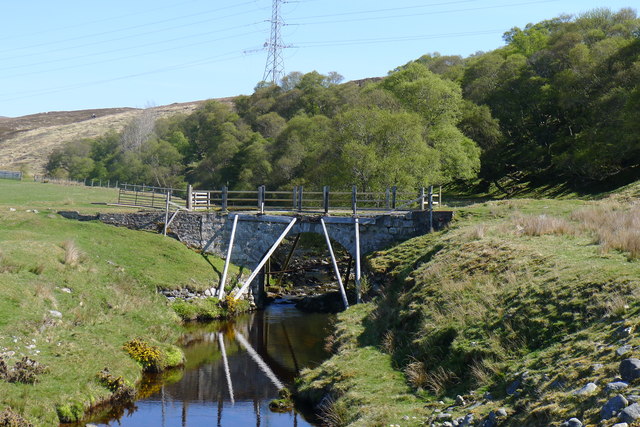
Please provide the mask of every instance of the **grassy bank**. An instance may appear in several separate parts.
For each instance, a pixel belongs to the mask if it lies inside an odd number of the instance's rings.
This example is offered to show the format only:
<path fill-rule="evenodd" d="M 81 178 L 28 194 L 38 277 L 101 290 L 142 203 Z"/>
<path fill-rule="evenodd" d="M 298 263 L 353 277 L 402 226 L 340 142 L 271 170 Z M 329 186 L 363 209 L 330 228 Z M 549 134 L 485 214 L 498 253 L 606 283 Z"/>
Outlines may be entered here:
<path fill-rule="evenodd" d="M 207 260 L 173 239 L 151 233 L 128 230 L 93 222 L 81 222 L 64 219 L 55 213 L 60 209 L 88 212 L 105 211 L 110 207 L 91 204 L 112 202 L 117 196 L 114 190 L 7 181 L 0 180 L 0 353 L 9 370 L 25 355 L 45 368 L 34 371 L 35 382 L 0 380 L 0 411 L 8 406 L 35 425 L 55 425 L 58 421 L 56 410 L 81 413 L 84 408 L 110 397 L 112 392 L 95 376 L 106 367 L 114 378 L 122 377 L 127 384 L 134 385 L 139 378 L 145 361 L 137 362 L 123 350 L 123 345 L 136 338 L 157 348 L 159 365 L 179 362 L 180 356 L 171 345 L 180 334 L 179 319 L 164 297 L 156 293 L 157 289 L 189 287 L 201 291 L 217 281 L 215 269 L 222 271 L 222 261 L 212 258 Z"/>
<path fill-rule="evenodd" d="M 448 230 L 416 238 L 369 257 L 370 270 L 380 284 L 381 293 L 372 303 L 341 315 L 333 345 L 336 355 L 317 370 L 304 372 L 299 395 L 316 403 L 330 395 L 329 418 L 341 414 L 332 425 L 416 425 L 447 420 L 437 415 L 447 413 L 455 420 L 471 414 L 477 422 L 503 407 L 507 416 L 498 419 L 501 425 L 558 425 L 572 416 L 592 425 L 600 422 L 600 409 L 616 392 L 606 390 L 606 385 L 616 379 L 621 359 L 639 356 L 640 339 L 635 330 L 640 321 L 640 305 L 637 301 L 640 282 L 640 210 L 636 204 L 639 186 L 635 185 L 597 201 L 519 199 L 482 203 L 458 210 L 455 221 Z M 384 375 L 387 389 L 404 387 L 412 391 L 392 396 L 373 387 Z M 591 381 L 597 385 L 595 392 L 584 395 L 574 393 Z M 624 393 L 637 394 L 637 385 L 630 384 Z M 384 364 L 371 364 L 372 359 L 388 361 Z"/>

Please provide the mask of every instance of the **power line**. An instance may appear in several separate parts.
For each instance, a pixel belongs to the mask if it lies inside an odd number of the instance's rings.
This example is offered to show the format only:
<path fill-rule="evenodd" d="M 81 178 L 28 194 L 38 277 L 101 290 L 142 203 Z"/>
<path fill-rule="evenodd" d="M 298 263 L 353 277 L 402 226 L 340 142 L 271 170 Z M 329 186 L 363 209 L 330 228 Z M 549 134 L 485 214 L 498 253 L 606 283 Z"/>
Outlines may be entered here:
<path fill-rule="evenodd" d="M 169 22 L 175 22 L 182 19 L 195 17 L 199 17 L 231 8 L 225 7 L 198 13 L 190 14 L 146 23 L 112 30 L 89 34 L 85 34 L 61 40 L 53 40 L 36 44 L 24 46 L 18 46 L 13 48 L 1 50 L 0 54 L 9 52 L 48 46 L 64 43 L 77 40 L 85 40 L 89 38 L 112 34 L 157 25 Z M 152 31 L 143 33 L 120 37 L 121 38 L 112 39 L 89 43 L 85 43 L 77 46 L 73 46 L 70 48 L 85 47 L 94 44 L 106 43 L 129 38 L 141 35 L 146 35 L 203 23 L 226 19 L 232 17 L 245 14 L 246 10 L 238 13 L 222 16 L 217 16 L 211 19 L 188 22 L 184 24 L 171 27 L 158 28 Z M 255 2 L 255 0 L 246 2 L 231 7 L 245 6 Z M 18 57 L 37 55 L 36 54 L 22 55 Z"/>
<path fill-rule="evenodd" d="M 299 42 L 293 48 L 305 47 L 303 48 L 324 47 L 331 47 L 353 45 L 370 44 L 387 43 L 424 40 L 449 37 L 462 37 L 492 34 L 502 34 L 506 29 L 494 29 L 492 30 L 485 30 L 469 32 L 449 33 L 432 34 L 426 35 L 402 36 L 383 38 L 360 39 L 344 40 L 315 41 Z"/>
<path fill-rule="evenodd" d="M 100 80 L 90 82 L 80 83 L 41 90 L 24 91 L 6 95 L 10 98 L 0 97 L 0 102 L 6 102 L 38 96 L 58 93 L 80 88 L 94 86 L 103 85 L 107 83 L 161 73 L 215 63 L 230 61 L 243 58 L 246 54 L 238 55 L 237 49 L 229 52 L 211 57 L 194 61 L 174 65 L 153 70 Z M 236 56 L 224 59 L 220 58 L 236 54 Z"/>
<path fill-rule="evenodd" d="M 420 16 L 464 12 L 484 10 L 497 9 L 509 7 L 537 4 L 556 2 L 561 0 L 538 0 L 518 3 L 506 4 L 491 6 L 487 6 L 471 8 L 436 11 L 397 15 L 388 15 L 376 17 L 336 20 L 328 20 L 311 22 L 287 23 L 287 26 L 307 25 L 328 24 L 369 21 L 382 20 L 386 20 L 394 18 L 403 18 Z M 325 17 L 336 16 L 342 16 L 340 13 L 335 15 L 324 15 Z M 365 11 L 366 12 L 354 12 L 354 14 L 365 13 L 369 13 Z M 300 18 L 297 20 L 306 19 L 312 19 L 310 18 Z"/>
<path fill-rule="evenodd" d="M 71 57 L 64 57 L 50 60 L 24 64 L 0 68 L 0 71 L 23 68 L 28 68 L 41 65 L 68 61 L 91 57 L 100 56 L 107 54 L 133 50 L 143 48 L 159 45 L 164 45 L 171 42 L 205 36 L 242 28 L 250 27 L 260 23 L 254 23 L 250 24 L 240 25 L 237 26 L 184 36 L 171 39 L 167 39 L 149 43 L 104 51 L 100 51 L 88 54 Z M 146 51 L 136 56 L 144 56 L 157 53 L 199 45 L 231 38 L 240 37 L 251 34 L 264 32 L 260 30 L 261 31 L 247 32 L 223 38 L 212 39 L 165 49 L 153 51 Z M 118 58 L 113 58 L 109 61 L 130 58 L 129 56 Z M 32 74 L 39 72 L 30 72 L 25 75 Z M 67 69 L 74 67 L 66 67 Z"/>

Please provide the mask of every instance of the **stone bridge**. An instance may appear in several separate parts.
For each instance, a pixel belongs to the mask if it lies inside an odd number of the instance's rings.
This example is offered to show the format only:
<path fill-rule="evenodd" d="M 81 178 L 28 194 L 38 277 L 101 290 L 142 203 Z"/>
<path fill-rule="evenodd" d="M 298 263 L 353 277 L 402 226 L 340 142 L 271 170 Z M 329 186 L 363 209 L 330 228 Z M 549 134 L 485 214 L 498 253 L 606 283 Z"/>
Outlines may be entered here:
<path fill-rule="evenodd" d="M 283 232 L 289 228 L 287 235 L 296 235 L 300 233 L 317 233 L 325 236 L 324 226 L 330 239 L 344 247 L 356 261 L 356 276 L 357 300 L 359 300 L 360 256 L 433 230 L 439 230 L 448 224 L 452 217 L 452 212 L 424 210 L 366 216 L 338 216 L 299 214 L 291 216 L 248 213 L 203 213 L 184 211 L 177 212 L 170 223 L 168 233 L 187 245 L 207 253 L 216 255 L 239 266 L 248 268 L 252 273 L 238 292 L 236 298 L 249 288 L 257 304 L 261 305 L 263 280 L 254 280 L 270 253 L 284 236 Z M 162 231 L 167 217 L 165 212 L 154 211 L 133 213 L 101 213 L 94 216 L 83 216 L 75 212 L 59 212 L 65 217 L 82 220 L 99 220 L 105 223 L 139 230 Z M 336 277 L 340 287 L 345 307 L 348 307 L 347 297 L 338 272 L 338 267 L 331 251 Z M 222 296 L 224 284 L 219 290 L 212 288 L 209 292 Z M 232 234 L 234 236 L 231 254 L 227 256 Z M 225 282 L 227 269 L 226 265 L 220 281 Z M 235 233 L 231 232 L 236 221 Z"/>
<path fill-rule="evenodd" d="M 187 245 L 224 258 L 227 253 L 234 215 L 239 215 L 235 241 L 231 260 L 234 264 L 251 269 L 255 267 L 271 247 L 293 217 L 289 216 L 267 215 L 180 212 L 172 222 L 168 232 Z M 387 214 L 359 218 L 360 250 L 363 255 L 381 249 L 393 244 L 429 232 L 429 211 L 412 211 L 401 214 Z M 323 218 L 331 239 L 344 247 L 352 256 L 356 256 L 356 245 L 354 229 L 354 218 L 346 216 L 319 216 L 299 215 L 295 224 L 288 235 L 295 235 L 299 233 L 314 233 L 323 234 L 320 218 Z M 136 229 L 157 231 L 162 229 L 166 215 L 161 212 L 141 212 L 139 213 L 103 213 L 85 219 L 97 219 L 105 223 Z M 433 211 L 432 218 L 433 229 L 438 230 L 447 225 L 453 216 L 451 211 Z"/>

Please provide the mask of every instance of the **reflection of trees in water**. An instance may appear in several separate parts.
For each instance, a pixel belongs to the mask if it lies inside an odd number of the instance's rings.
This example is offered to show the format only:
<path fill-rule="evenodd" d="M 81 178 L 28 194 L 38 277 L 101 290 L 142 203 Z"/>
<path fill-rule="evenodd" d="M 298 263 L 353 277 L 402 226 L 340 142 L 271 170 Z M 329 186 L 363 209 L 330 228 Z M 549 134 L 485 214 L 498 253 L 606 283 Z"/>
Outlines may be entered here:
<path fill-rule="evenodd" d="M 322 348 L 327 322 L 327 315 L 303 314 L 290 307 L 273 307 L 266 311 L 247 314 L 238 318 L 233 322 L 223 322 L 195 327 L 190 327 L 180 342 L 185 348 L 187 360 L 185 369 L 169 372 L 163 375 L 145 376 L 140 386 L 139 396 L 152 404 L 157 404 L 161 412 L 163 423 L 166 419 L 165 412 L 180 406 L 183 427 L 188 425 L 189 404 L 217 407 L 217 421 L 220 426 L 223 411 L 229 411 L 232 406 L 220 343 L 220 333 L 225 347 L 235 402 L 251 402 L 258 426 L 264 417 L 260 412 L 278 393 L 277 388 L 247 351 L 238 343 L 237 333 L 242 334 L 257 354 L 282 383 L 290 383 L 300 368 L 320 362 L 326 356 Z M 108 419 L 127 424 L 123 417 L 131 415 L 137 408 L 133 405 L 114 408 L 109 412 Z M 298 423 L 297 417 L 294 417 L 294 426 Z M 214 417 L 215 408 L 210 414 Z"/>

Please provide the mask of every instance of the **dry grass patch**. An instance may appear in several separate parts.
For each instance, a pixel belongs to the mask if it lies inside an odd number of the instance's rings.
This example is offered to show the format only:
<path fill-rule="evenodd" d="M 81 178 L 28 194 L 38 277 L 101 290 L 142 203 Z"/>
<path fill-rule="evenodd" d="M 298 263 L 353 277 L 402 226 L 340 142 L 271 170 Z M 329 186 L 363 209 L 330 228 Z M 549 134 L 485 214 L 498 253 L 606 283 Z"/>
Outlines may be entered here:
<path fill-rule="evenodd" d="M 63 264 L 64 264 L 70 267 L 75 267 L 79 265 L 82 261 L 84 255 L 73 240 L 67 240 L 61 245 L 65 252 L 64 255 Z"/>
<path fill-rule="evenodd" d="M 575 227 L 567 220 L 542 214 L 543 215 L 516 215 L 513 219 L 518 233 L 529 236 L 538 236 L 554 234 L 555 235 L 572 235 L 576 233 Z"/>
<path fill-rule="evenodd" d="M 640 258 L 640 206 L 633 206 L 629 208 L 625 208 L 618 204 L 606 204 L 601 206 L 583 209 L 577 211 L 572 214 L 572 218 L 581 222 L 583 228 L 595 234 L 597 242 L 605 253 L 611 250 L 618 250 L 629 253 L 631 258 Z"/>

